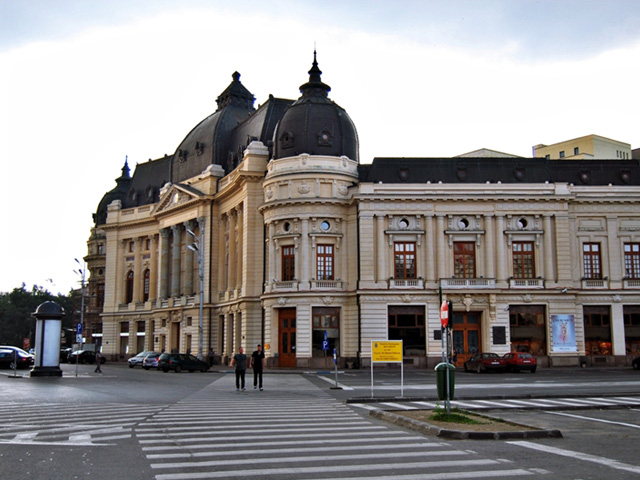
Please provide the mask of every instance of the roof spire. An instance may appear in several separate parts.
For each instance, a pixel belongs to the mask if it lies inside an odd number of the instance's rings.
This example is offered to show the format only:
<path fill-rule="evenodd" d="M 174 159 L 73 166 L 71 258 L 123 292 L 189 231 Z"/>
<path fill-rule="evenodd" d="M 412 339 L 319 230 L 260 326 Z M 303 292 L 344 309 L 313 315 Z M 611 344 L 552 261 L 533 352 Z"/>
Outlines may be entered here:
<path fill-rule="evenodd" d="M 306 83 L 300 86 L 300 90 L 303 96 L 316 96 L 327 97 L 328 93 L 331 89 L 330 86 L 321 81 L 321 77 L 322 71 L 319 69 L 317 61 L 317 53 L 314 46 L 313 59 L 313 63 L 311 69 L 308 71 L 309 75 L 309 81 Z"/>

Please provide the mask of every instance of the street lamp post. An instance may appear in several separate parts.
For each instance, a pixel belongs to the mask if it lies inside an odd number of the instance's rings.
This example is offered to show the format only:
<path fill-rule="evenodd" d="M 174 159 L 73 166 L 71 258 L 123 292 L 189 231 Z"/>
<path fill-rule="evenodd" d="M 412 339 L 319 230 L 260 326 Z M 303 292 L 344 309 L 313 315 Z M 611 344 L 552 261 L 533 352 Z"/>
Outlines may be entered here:
<path fill-rule="evenodd" d="M 83 346 L 84 324 L 85 298 L 85 276 L 86 266 L 82 265 L 83 268 L 79 268 L 79 272 L 74 270 L 74 272 L 81 276 L 81 301 L 80 324 L 80 328 L 76 330 L 78 331 L 76 341 L 78 341 L 79 336 L 80 350 L 82 350 Z M 76 378 L 78 375 L 79 354 L 76 358 Z M 76 263 L 80 264 L 79 260 L 75 258 Z"/>
<path fill-rule="evenodd" d="M 201 224 L 199 237 L 189 229 L 186 230 L 194 239 L 194 243 L 188 246 L 189 249 L 196 254 L 198 266 L 199 286 L 200 290 L 199 299 L 199 303 L 198 352 L 198 359 L 203 360 L 203 314 L 204 292 L 204 254 L 203 247 L 204 243 L 203 234 L 203 229 Z"/>

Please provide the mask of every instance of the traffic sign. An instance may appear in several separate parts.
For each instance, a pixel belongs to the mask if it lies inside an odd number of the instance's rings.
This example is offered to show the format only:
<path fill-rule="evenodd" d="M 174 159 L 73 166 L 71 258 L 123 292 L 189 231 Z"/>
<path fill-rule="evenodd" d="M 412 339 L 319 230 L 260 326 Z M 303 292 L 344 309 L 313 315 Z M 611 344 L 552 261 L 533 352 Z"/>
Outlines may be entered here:
<path fill-rule="evenodd" d="M 324 338 L 322 344 L 322 350 L 327 351 L 329 350 L 329 345 L 327 333 L 328 332 L 324 331 Z"/>
<path fill-rule="evenodd" d="M 447 301 L 443 301 L 440 310 L 440 316 L 442 328 L 446 328 L 448 327 L 449 319 L 449 306 Z"/>
<path fill-rule="evenodd" d="M 83 331 L 82 324 L 83 323 L 78 323 L 76 326 L 76 333 L 77 335 L 81 335 Z"/>

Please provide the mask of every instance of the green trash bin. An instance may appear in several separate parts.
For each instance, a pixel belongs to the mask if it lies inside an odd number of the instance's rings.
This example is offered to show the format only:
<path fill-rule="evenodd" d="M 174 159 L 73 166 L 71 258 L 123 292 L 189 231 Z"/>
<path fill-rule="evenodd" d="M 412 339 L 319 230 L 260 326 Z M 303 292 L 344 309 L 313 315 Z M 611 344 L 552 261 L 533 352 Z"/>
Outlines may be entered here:
<path fill-rule="evenodd" d="M 438 400 L 447 400 L 447 369 L 449 372 L 449 400 L 454 399 L 455 379 L 455 366 L 444 362 L 442 362 L 435 366 Z"/>

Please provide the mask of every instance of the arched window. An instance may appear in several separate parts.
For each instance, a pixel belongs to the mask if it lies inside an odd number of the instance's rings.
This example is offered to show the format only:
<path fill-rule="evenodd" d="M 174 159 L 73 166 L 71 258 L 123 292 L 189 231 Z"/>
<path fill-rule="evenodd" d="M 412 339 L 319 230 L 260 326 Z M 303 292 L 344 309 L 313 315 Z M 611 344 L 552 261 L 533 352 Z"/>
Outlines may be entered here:
<path fill-rule="evenodd" d="M 125 303 L 131 303 L 133 300 L 133 294 L 134 276 L 134 272 L 132 271 L 127 272 L 126 281 Z"/>
<path fill-rule="evenodd" d="M 143 301 L 148 301 L 149 299 L 150 276 L 150 270 L 146 269 L 143 274 Z"/>

